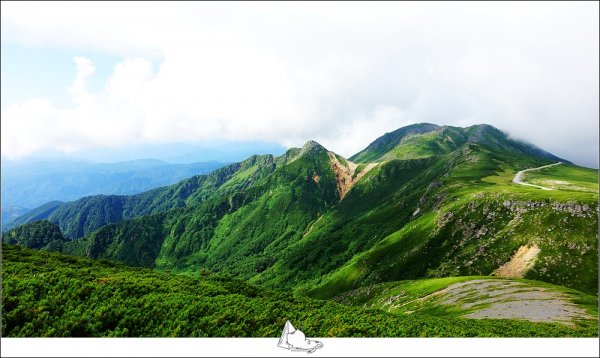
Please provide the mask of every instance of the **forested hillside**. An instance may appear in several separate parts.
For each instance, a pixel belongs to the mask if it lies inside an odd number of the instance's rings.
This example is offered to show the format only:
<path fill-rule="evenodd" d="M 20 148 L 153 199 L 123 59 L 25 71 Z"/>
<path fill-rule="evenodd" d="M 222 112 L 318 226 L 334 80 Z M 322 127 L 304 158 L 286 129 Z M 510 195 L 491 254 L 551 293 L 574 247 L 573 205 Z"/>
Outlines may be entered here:
<path fill-rule="evenodd" d="M 254 286 L 226 275 L 204 273 L 199 277 L 167 274 L 139 268 L 133 268 L 105 260 L 94 260 L 32 250 L 10 245 L 2 245 L 2 290 L 3 294 L 2 337 L 80 337 L 84 336 L 107 337 L 278 337 L 286 320 L 291 320 L 311 336 L 326 337 L 407 337 L 544 336 L 595 336 L 597 332 L 593 325 L 576 327 L 562 325 L 500 320 L 474 321 L 460 318 L 424 316 L 401 316 L 377 311 L 345 306 L 337 303 L 294 296 L 289 292 L 276 291 Z"/>

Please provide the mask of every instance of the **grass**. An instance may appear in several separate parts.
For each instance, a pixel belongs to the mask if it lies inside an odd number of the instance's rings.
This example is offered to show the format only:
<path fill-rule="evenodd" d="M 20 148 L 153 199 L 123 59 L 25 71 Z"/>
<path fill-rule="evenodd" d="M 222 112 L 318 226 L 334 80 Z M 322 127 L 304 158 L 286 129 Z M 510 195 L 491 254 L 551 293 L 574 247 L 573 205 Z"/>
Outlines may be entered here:
<path fill-rule="evenodd" d="M 533 187 L 520 185 L 512 182 L 512 181 L 518 170 L 507 168 L 503 171 L 496 174 L 482 178 L 482 182 L 486 184 L 493 184 L 485 189 L 486 191 L 501 192 L 510 192 L 519 195 L 525 195 L 536 200 L 549 199 L 559 201 L 572 201 L 579 200 L 589 202 L 598 201 L 598 171 L 591 169 L 565 164 L 555 166 L 545 168 L 538 171 L 525 172 L 523 181 L 529 183 L 542 186 L 549 187 L 556 190 L 545 190 Z M 557 184 L 557 182 L 563 182 L 566 184 Z"/>
<path fill-rule="evenodd" d="M 568 164 L 559 165 L 525 173 L 524 180 L 529 183 L 563 191 L 588 192 L 598 194 L 598 170 L 590 169 Z"/>
<path fill-rule="evenodd" d="M 367 164 L 361 163 L 359 164 L 358 164 L 353 174 L 352 179 L 356 178 L 357 174 L 358 175 L 365 169 L 366 165 Z"/>
<path fill-rule="evenodd" d="M 456 148 L 454 143 L 443 137 L 437 132 L 428 133 L 405 138 L 402 143 L 381 157 L 381 160 L 404 159 L 416 159 L 447 153 Z"/>

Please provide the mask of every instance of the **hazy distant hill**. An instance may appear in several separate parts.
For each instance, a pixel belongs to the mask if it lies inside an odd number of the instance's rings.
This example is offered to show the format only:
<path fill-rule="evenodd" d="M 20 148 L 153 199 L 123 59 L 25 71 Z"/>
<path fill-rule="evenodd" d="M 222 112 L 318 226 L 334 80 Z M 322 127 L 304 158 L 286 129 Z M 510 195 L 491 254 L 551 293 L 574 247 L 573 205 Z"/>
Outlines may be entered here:
<path fill-rule="evenodd" d="M 172 184 L 180 180 L 195 175 L 208 173 L 225 164 L 218 162 L 206 162 L 187 164 L 172 164 L 152 159 L 112 163 L 98 163 L 86 161 L 62 160 L 35 162 L 26 161 L 22 162 L 2 161 L 2 217 L 4 226 L 15 218 L 15 212 L 22 214 L 26 212 L 26 208 L 34 208 L 50 201 L 71 201 L 86 196 L 100 194 L 118 194 L 122 195 L 139 193 L 157 187 Z"/>

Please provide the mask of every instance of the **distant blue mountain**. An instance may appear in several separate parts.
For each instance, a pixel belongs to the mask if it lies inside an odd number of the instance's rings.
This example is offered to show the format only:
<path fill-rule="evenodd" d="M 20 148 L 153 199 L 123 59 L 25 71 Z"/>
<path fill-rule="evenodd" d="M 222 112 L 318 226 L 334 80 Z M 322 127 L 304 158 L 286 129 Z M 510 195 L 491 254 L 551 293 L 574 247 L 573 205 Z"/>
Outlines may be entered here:
<path fill-rule="evenodd" d="M 27 212 L 27 208 L 34 208 L 51 201 L 71 201 L 86 196 L 100 194 L 134 194 L 158 187 L 172 184 L 195 175 L 208 173 L 227 164 L 215 161 L 193 163 L 189 164 L 173 164 L 154 159 L 144 159 L 113 163 L 101 163 L 83 160 L 63 159 L 40 161 L 2 161 L 1 183 L 2 207 L 2 226 L 6 225 L 14 218 Z"/>
<path fill-rule="evenodd" d="M 75 161 L 116 162 L 130 161 L 142 158 L 152 158 L 174 164 L 187 164 L 212 161 L 227 162 L 238 162 L 256 154 L 266 154 L 281 155 L 288 149 L 278 144 L 259 141 L 215 141 L 172 143 L 150 143 L 122 145 L 117 147 L 83 150 L 73 153 L 74 157 L 66 157 L 64 153 L 49 151 L 44 152 L 43 155 L 37 154 L 35 161 L 60 160 L 68 159 Z"/>
<path fill-rule="evenodd" d="M 4 229 L 4 225 L 10 223 L 17 218 L 31 211 L 31 209 L 12 205 L 14 206 L 2 206 L 1 215 L 2 226 Z"/>

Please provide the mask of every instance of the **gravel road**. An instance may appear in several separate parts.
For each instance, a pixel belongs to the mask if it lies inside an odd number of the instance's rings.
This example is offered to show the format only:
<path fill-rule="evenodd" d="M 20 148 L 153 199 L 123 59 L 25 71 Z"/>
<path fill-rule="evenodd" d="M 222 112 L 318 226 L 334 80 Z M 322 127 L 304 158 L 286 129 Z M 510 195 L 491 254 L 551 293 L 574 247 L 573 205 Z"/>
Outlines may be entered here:
<path fill-rule="evenodd" d="M 522 181 L 523 176 L 525 172 L 537 170 L 557 165 L 562 164 L 562 162 L 558 162 L 556 163 L 539 167 L 526 169 L 518 172 L 517 173 L 513 179 L 513 182 L 517 184 L 534 187 L 545 190 L 554 190 L 550 188 L 537 185 L 526 183 Z"/>

